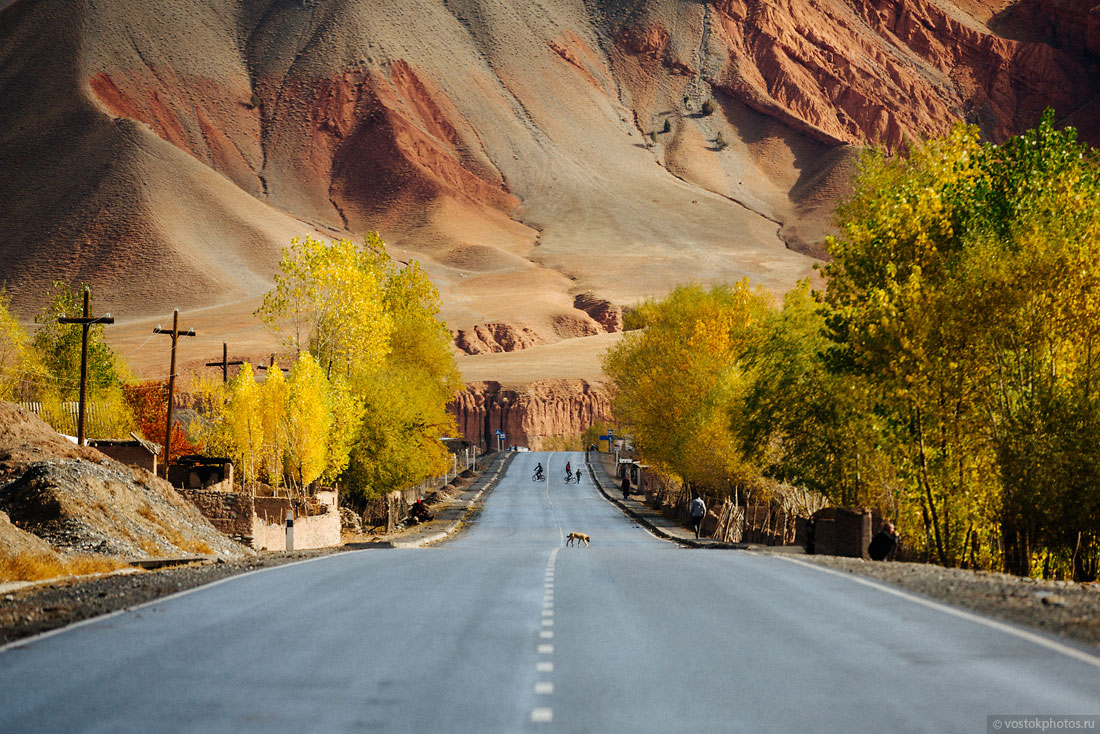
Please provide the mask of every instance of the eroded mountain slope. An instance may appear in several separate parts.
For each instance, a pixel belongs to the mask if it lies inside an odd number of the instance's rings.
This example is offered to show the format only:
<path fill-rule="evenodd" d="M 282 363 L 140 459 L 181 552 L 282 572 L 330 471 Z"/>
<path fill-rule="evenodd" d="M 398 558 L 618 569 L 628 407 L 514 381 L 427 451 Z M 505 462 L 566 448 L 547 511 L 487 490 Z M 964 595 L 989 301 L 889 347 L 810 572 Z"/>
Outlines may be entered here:
<path fill-rule="evenodd" d="M 1028 0 L 1003 10 L 990 0 L 750 0 L 410 0 L 398 4 L 358 0 L 165 0 L 19 0 L 0 12 L 0 193 L 6 225 L 0 229 L 0 265 L 18 308 L 29 314 L 53 279 L 93 281 L 98 307 L 127 321 L 111 333 L 132 344 L 174 306 L 209 309 L 204 338 L 241 337 L 258 296 L 269 287 L 280 249 L 294 234 L 349 235 L 380 229 L 398 258 L 420 258 L 442 290 L 445 316 L 459 343 L 483 352 L 529 348 L 616 328 L 582 303 L 627 304 L 685 281 L 716 282 L 747 277 L 778 293 L 809 274 L 834 202 L 844 193 L 854 149 L 871 143 L 894 147 L 967 118 L 998 139 L 1030 126 L 1047 104 L 1071 121 L 1091 121 L 1097 96 L 1097 23 L 1088 2 Z"/>

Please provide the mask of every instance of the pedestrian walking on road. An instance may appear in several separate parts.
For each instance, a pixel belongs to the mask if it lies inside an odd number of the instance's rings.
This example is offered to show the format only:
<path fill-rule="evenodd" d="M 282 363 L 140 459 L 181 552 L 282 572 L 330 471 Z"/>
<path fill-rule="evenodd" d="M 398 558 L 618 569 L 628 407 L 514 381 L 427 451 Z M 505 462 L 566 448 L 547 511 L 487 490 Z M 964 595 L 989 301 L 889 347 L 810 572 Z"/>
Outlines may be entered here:
<path fill-rule="evenodd" d="M 690 509 L 692 524 L 695 534 L 697 540 L 700 536 L 701 525 L 706 513 L 706 507 L 702 497 L 697 495 L 692 501 L 690 505 Z"/>

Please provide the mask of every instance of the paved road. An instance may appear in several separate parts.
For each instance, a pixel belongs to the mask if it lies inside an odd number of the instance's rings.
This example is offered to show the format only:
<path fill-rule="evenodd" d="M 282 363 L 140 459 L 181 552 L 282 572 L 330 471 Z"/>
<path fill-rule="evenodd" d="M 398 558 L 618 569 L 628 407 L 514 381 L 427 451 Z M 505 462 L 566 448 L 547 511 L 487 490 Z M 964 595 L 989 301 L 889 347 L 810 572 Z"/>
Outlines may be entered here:
<path fill-rule="evenodd" d="M 583 454 L 518 454 L 471 529 L 454 541 L 423 550 L 364 550 L 254 573 L 0 651 L 0 732 L 858 732 L 986 732 L 987 714 L 1100 714 L 1100 660 L 1024 638 L 842 577 L 778 558 L 731 551 L 682 549 L 649 536 L 600 497 L 587 474 L 580 485 L 562 483 L 564 462 L 582 462 Z M 563 536 L 573 529 L 592 535 L 591 548 L 563 548 Z M 549 467 L 547 483 L 530 480 L 536 460 Z"/>

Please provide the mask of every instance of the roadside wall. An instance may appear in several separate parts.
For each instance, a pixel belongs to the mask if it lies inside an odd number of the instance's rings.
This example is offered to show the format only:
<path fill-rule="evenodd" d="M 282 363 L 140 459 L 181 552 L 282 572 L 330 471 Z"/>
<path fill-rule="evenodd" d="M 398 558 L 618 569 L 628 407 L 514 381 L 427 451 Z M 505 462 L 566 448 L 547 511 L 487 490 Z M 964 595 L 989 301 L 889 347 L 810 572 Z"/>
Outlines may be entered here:
<path fill-rule="evenodd" d="M 817 554 L 864 558 L 868 558 L 867 549 L 871 539 L 872 515 L 870 510 L 839 508 L 832 507 L 821 510 L 812 516 L 812 529 L 809 533 L 813 539 L 808 541 L 807 551 Z"/>
<path fill-rule="evenodd" d="M 251 542 L 254 510 L 254 498 L 250 495 L 235 492 L 185 488 L 177 488 L 178 492 L 194 504 L 200 511 L 218 530 L 236 540 L 247 544 Z"/>
<path fill-rule="evenodd" d="M 221 532 L 258 550 L 286 550 L 285 523 L 286 511 L 294 507 L 294 502 L 288 498 L 255 497 L 240 492 L 182 488 L 176 490 L 195 505 L 206 518 Z M 319 514 L 307 515 L 301 514 L 301 506 L 296 510 L 294 524 L 294 548 L 301 550 L 339 545 L 340 541 L 340 523 L 336 491 L 318 491 L 310 510 Z"/>
<path fill-rule="evenodd" d="M 320 491 L 314 496 L 320 503 L 321 514 L 306 516 L 294 516 L 294 550 L 301 550 L 339 545 L 341 524 L 337 504 L 337 493 L 333 491 Z M 259 550 L 286 551 L 286 510 L 293 508 L 293 502 L 286 498 L 255 498 L 256 511 L 253 515 L 251 531 L 253 548 Z"/>
<path fill-rule="evenodd" d="M 89 440 L 88 445 L 92 446 L 107 456 L 119 462 L 128 466 L 145 469 L 154 474 L 157 474 L 157 456 L 135 441 L 130 442 L 116 441 L 103 441 Z"/>

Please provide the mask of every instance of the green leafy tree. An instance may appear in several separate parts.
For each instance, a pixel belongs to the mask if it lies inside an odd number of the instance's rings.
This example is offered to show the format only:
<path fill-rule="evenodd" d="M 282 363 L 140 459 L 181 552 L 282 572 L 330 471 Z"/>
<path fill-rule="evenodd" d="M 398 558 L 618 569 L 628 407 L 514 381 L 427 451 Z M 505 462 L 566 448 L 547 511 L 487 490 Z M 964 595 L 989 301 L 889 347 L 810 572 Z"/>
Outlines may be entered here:
<path fill-rule="evenodd" d="M 82 314 L 83 287 L 75 288 L 61 281 L 57 281 L 46 305 L 35 318 L 38 327 L 33 337 L 33 345 L 47 374 L 48 384 L 63 402 L 77 399 L 79 391 L 83 330 L 78 326 L 57 323 L 60 316 L 76 316 Z M 129 373 L 104 340 L 104 325 L 96 324 L 89 328 L 87 383 L 89 395 L 122 385 Z"/>
<path fill-rule="evenodd" d="M 825 356 L 831 345 L 826 335 L 824 314 L 805 281 L 786 294 L 782 309 L 773 311 L 762 327 L 764 336 L 749 349 L 745 359 L 751 385 L 742 404 L 731 415 L 746 452 L 770 477 L 817 491 L 840 506 L 876 506 L 897 513 L 896 499 L 892 493 L 890 459 L 878 420 L 873 413 L 869 387 L 864 377 L 831 371 Z"/>
<path fill-rule="evenodd" d="M 32 339 L 36 363 L 42 365 L 37 398 L 43 403 L 43 418 L 57 430 L 72 434 L 77 433 L 76 418 L 64 405 L 78 400 L 79 396 L 83 329 L 79 326 L 58 323 L 58 317 L 80 315 L 83 307 L 83 286 L 75 288 L 63 282 L 57 281 L 46 305 L 35 318 L 38 327 Z M 122 391 L 124 383 L 131 377 L 128 368 L 104 342 L 104 326 L 98 323 L 89 329 L 88 343 L 87 388 L 88 415 L 86 429 L 90 437 L 109 438 L 124 438 L 135 428 L 135 422 Z"/>

